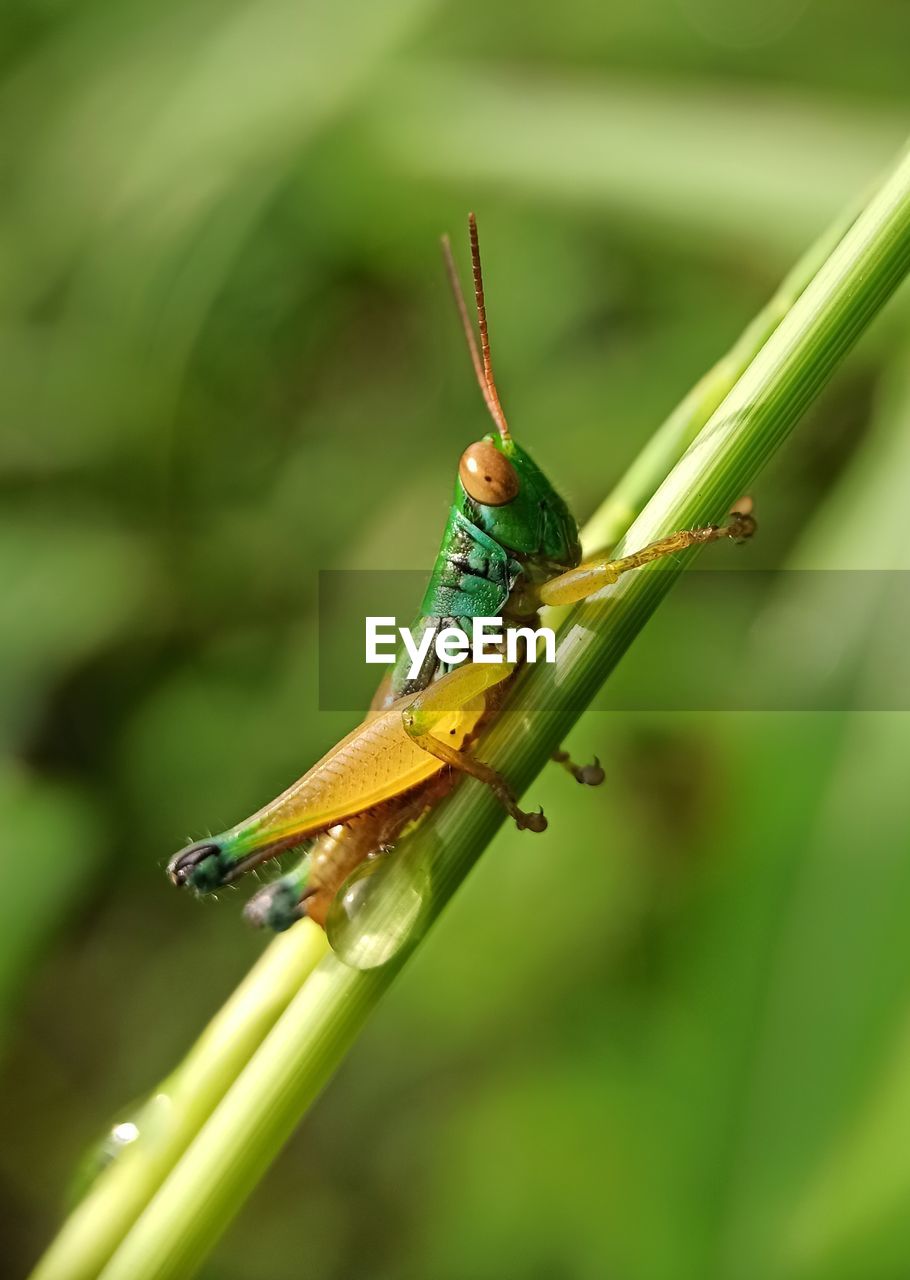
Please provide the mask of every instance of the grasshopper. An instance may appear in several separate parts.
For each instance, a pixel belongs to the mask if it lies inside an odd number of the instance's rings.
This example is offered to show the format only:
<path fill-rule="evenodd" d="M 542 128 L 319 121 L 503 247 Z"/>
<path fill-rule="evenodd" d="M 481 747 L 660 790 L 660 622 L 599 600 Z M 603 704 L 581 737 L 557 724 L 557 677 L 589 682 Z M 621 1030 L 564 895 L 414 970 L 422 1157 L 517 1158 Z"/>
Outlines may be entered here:
<path fill-rule="evenodd" d="M 221 834 L 185 847 L 172 858 L 167 869 L 173 882 L 203 893 L 215 891 L 264 861 L 306 843 L 306 854 L 290 872 L 257 892 L 245 909 L 253 923 L 281 931 L 307 915 L 323 927 L 330 905 L 344 882 L 366 859 L 393 846 L 404 830 L 422 819 L 466 774 L 488 786 L 519 828 L 539 832 L 547 826 L 543 812 L 523 811 L 505 778 L 473 753 L 480 733 L 498 713 L 526 653 L 514 662 L 445 664 L 431 645 L 416 675 L 399 659 L 378 689 L 366 719 L 288 789 L 255 814 Z M 531 626 L 542 607 L 579 602 L 643 565 L 695 545 L 723 539 L 745 540 L 756 528 L 748 501 L 736 505 L 727 524 L 679 531 L 617 560 L 605 554 L 582 564 L 578 527 L 567 505 L 510 432 L 493 376 L 476 221 L 470 214 L 469 231 L 479 343 L 472 324 L 447 237 L 443 238 L 444 259 L 478 383 L 496 431 L 469 445 L 461 456 L 453 502 L 413 634 L 455 625 L 467 630 L 474 617 L 502 617 L 504 625 Z M 579 766 L 561 749 L 553 757 L 582 784 L 598 785 L 605 776 L 598 762 Z"/>

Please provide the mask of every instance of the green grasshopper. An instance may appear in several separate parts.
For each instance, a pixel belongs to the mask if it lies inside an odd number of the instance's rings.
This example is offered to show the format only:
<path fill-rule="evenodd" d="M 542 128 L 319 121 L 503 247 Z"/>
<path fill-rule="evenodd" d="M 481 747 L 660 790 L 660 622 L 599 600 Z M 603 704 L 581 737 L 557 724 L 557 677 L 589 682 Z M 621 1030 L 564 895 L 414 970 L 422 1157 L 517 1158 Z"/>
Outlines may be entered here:
<path fill-rule="evenodd" d="M 249 818 L 217 836 L 188 845 L 172 858 L 167 869 L 173 882 L 205 894 L 235 880 L 250 869 L 292 847 L 308 844 L 304 857 L 287 875 L 258 891 L 245 912 L 254 923 L 282 931 L 306 915 L 322 925 L 339 888 L 366 859 L 387 848 L 443 798 L 466 773 L 489 787 L 519 828 L 542 832 L 547 825 L 543 813 L 522 811 L 505 778 L 473 753 L 478 736 L 497 714 L 527 652 L 515 662 L 444 664 L 431 645 L 416 677 L 409 673 L 407 659 L 399 660 L 379 687 L 367 718 L 286 791 Z M 529 626 L 543 607 L 580 602 L 640 566 L 692 546 L 726 538 L 741 541 L 756 528 L 747 503 L 738 504 L 726 525 L 678 531 L 633 554 L 611 560 L 607 554 L 582 564 L 577 524 L 566 504 L 510 432 L 493 377 L 476 222 L 468 216 L 479 338 L 478 346 L 447 238 L 442 238 L 445 261 L 478 382 L 496 431 L 469 445 L 461 457 L 452 506 L 413 634 L 455 625 L 469 631 L 472 618 L 501 617 L 505 626 Z M 598 763 L 579 767 L 561 750 L 553 756 L 582 784 L 597 785 L 605 777 Z"/>

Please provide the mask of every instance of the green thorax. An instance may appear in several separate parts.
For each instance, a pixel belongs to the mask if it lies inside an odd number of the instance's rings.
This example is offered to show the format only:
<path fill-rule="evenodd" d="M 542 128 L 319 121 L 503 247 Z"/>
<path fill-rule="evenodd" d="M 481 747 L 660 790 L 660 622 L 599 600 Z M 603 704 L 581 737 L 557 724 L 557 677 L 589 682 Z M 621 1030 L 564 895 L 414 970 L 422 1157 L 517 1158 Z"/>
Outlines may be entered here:
<path fill-rule="evenodd" d="M 429 580 L 421 608 L 421 616 L 456 620 L 461 626 L 475 617 L 498 617 L 522 571 L 523 563 L 474 522 L 455 503 L 450 509 L 440 550 Z"/>
<path fill-rule="evenodd" d="M 470 497 L 459 477 L 440 548 L 413 631 L 455 624 L 469 631 L 473 617 L 501 617 L 513 591 L 522 581 L 539 582 L 578 564 L 580 556 L 577 525 L 566 504 L 525 451 L 511 439 L 492 435 L 486 437 L 509 461 L 518 477 L 518 490 L 513 500 L 503 505 L 485 505 Z M 436 664 L 429 662 L 417 681 L 405 681 L 401 663 L 392 674 L 395 695 L 425 686 L 437 672 Z"/>

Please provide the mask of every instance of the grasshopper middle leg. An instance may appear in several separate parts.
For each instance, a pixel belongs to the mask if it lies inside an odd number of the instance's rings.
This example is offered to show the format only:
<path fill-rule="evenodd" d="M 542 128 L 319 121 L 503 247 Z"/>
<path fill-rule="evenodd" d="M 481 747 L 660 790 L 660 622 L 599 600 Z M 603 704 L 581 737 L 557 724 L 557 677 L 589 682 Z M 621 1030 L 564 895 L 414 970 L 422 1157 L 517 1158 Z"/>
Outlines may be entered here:
<path fill-rule="evenodd" d="M 590 786 L 598 786 L 604 781 L 605 773 L 596 755 L 591 764 L 579 765 L 572 760 L 569 753 L 559 748 L 552 755 L 550 760 L 563 766 L 580 784 Z"/>
<path fill-rule="evenodd" d="M 401 714 L 406 732 L 419 746 L 455 769 L 473 776 L 488 787 L 519 828 L 540 832 L 546 829 L 547 823 L 542 811 L 529 813 L 521 809 L 507 781 L 492 767 L 475 758 L 466 751 L 449 744 L 442 735 L 452 722 L 452 713 L 469 707 L 511 677 L 515 668 L 507 663 L 491 665 L 469 664 L 459 668 L 415 696 Z M 459 730 L 449 726 L 448 733 L 454 736 Z"/>

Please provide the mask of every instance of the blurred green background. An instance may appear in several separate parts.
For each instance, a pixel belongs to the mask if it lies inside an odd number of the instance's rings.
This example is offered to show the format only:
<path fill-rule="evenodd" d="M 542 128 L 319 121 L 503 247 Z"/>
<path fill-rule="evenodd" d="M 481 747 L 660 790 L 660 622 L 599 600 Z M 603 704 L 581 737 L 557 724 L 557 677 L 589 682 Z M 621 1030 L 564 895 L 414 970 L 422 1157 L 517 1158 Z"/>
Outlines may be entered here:
<path fill-rule="evenodd" d="M 586 517 L 674 403 L 737 336 L 796 256 L 887 162 L 906 134 L 910 8 L 893 0 L 489 3 L 148 0 L 15 0 L 3 8 L 0 47 L 0 485 L 0 1231 L 4 1274 L 21 1275 L 59 1223 L 70 1178 L 85 1148 L 172 1067 L 263 945 L 240 919 L 241 893 L 203 904 L 173 893 L 162 867 L 179 844 L 241 818 L 299 774 L 350 725 L 350 714 L 318 712 L 315 602 L 318 569 L 430 566 L 461 449 L 487 427 L 439 263 L 438 233 L 449 228 L 463 264 L 465 212 L 478 209 L 499 383 L 516 434 Z M 610 714 L 593 711 L 569 743 L 578 756 L 601 755 L 610 783 L 583 794 L 556 770 L 533 786 L 552 823 L 540 840 L 504 831 L 370 1026 L 328 1092 L 204 1269 L 210 1280 L 299 1276 L 658 1280 L 904 1280 L 910 1272 L 910 726 L 906 714 Z M 867 336 L 755 492 L 763 526 L 742 567 L 904 569 L 910 437 L 908 300 L 904 294 Z M 874 585 L 849 627 L 794 634 L 793 584 L 766 574 L 743 669 L 806 685 L 846 670 L 855 693 L 886 690 L 905 648 L 881 625 Z M 698 638 L 726 625 L 716 607 L 691 611 L 672 648 L 649 650 L 656 678 L 704 659 Z"/>

